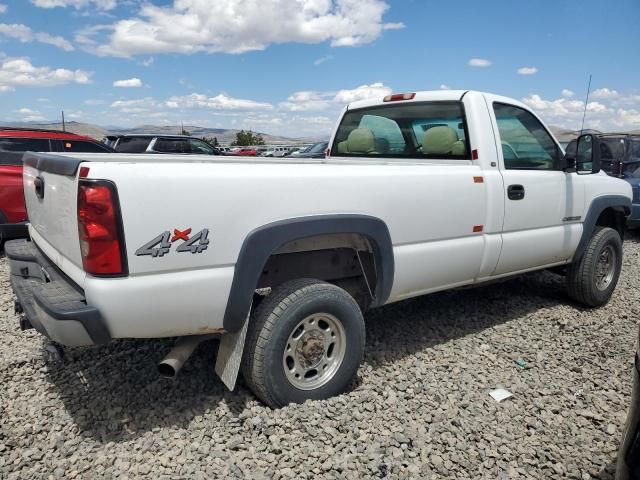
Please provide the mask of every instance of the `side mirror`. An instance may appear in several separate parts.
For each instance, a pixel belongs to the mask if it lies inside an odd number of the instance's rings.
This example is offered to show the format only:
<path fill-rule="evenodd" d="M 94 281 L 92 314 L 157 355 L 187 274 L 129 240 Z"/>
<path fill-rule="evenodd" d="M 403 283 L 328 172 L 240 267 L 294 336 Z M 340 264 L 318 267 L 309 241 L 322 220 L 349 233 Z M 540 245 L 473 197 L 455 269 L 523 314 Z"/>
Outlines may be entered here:
<path fill-rule="evenodd" d="M 591 174 L 598 173 L 601 167 L 600 156 L 600 143 L 596 135 L 586 134 L 580 136 L 577 140 L 576 149 L 575 164 L 576 170 L 578 174 Z"/>

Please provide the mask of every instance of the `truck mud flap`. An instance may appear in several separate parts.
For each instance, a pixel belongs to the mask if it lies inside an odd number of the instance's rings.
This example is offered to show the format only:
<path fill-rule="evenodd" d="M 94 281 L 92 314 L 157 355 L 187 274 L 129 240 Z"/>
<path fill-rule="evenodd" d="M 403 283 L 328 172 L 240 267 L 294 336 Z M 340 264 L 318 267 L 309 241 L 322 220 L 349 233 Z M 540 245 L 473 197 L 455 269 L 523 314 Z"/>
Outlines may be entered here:
<path fill-rule="evenodd" d="M 241 364 L 251 309 L 250 309 L 240 330 L 236 332 L 223 334 L 220 342 L 215 367 L 215 371 L 228 389 L 232 392 L 235 387 L 239 370 Z"/>

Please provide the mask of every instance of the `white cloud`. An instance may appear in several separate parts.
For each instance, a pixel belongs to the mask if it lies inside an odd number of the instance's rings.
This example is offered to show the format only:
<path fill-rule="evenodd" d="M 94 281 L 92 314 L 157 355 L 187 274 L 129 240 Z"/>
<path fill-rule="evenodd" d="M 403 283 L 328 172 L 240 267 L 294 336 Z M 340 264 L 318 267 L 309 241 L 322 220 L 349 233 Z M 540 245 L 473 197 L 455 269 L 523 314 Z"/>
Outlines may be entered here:
<path fill-rule="evenodd" d="M 114 101 L 111 105 L 111 107 L 123 113 L 132 114 L 147 114 L 152 111 L 156 110 L 161 107 L 161 104 L 151 97 L 145 97 L 147 98 L 128 100 L 120 100 Z"/>
<path fill-rule="evenodd" d="M 194 93 L 184 96 L 173 96 L 166 101 L 166 106 L 170 108 L 204 108 L 216 110 L 272 110 L 274 107 L 270 104 L 251 100 L 234 98 L 222 93 L 214 97 L 209 97 L 203 94 Z"/>
<path fill-rule="evenodd" d="M 492 62 L 489 60 L 481 58 L 472 58 L 468 61 L 468 65 L 472 67 L 484 68 L 488 67 L 492 65 Z"/>
<path fill-rule="evenodd" d="M 334 96 L 334 101 L 341 103 L 347 103 L 377 97 L 382 98 L 392 92 L 391 88 L 385 86 L 382 82 L 377 82 L 370 85 L 362 85 L 354 89 L 347 89 L 341 90 Z"/>
<path fill-rule="evenodd" d="M 21 108 L 15 111 L 20 114 L 22 118 L 20 119 L 23 121 L 41 121 L 46 119 L 39 111 L 33 110 L 29 108 Z"/>
<path fill-rule="evenodd" d="M 94 26 L 79 32 L 76 38 L 88 50 L 102 56 L 128 56 L 145 54 L 213 52 L 239 53 L 264 49 L 271 44 L 292 42 L 301 43 L 314 43 L 329 42 L 334 47 L 360 45 L 370 43 L 378 38 L 384 30 L 403 28 L 403 23 L 383 23 L 383 16 L 389 7 L 385 0 L 232 0 L 214 2 L 203 0 L 175 0 L 171 6 L 159 6 L 149 3 L 143 3 L 138 16 L 120 20 L 111 25 Z M 33 0 L 40 3 L 86 3 L 86 0 Z"/>
<path fill-rule="evenodd" d="M 8 6 L 5 4 L 0 4 L 0 14 L 4 13 L 8 10 Z"/>
<path fill-rule="evenodd" d="M 64 8 L 69 7 L 73 7 L 77 9 L 85 8 L 93 6 L 100 10 L 107 11 L 116 8 L 117 0 L 31 0 L 32 3 L 38 7 L 43 8 L 53 8 L 60 7 Z"/>
<path fill-rule="evenodd" d="M 605 88 L 596 89 L 596 90 L 592 92 L 591 96 L 592 98 L 601 99 L 613 99 L 618 97 L 619 95 L 617 91 L 604 87 Z"/>
<path fill-rule="evenodd" d="M 333 57 L 332 55 L 327 55 L 322 57 L 321 57 L 314 61 L 314 65 L 318 66 L 334 58 Z"/>
<path fill-rule="evenodd" d="M 597 101 L 590 101 L 587 105 L 585 121 L 585 128 L 592 128 L 604 131 L 620 130 L 624 131 L 640 129 L 640 97 L 632 95 L 624 96 L 613 90 L 606 89 L 606 92 L 600 92 Z M 584 108 L 584 101 L 572 99 L 563 91 L 564 98 L 548 100 L 535 93 L 523 99 L 523 102 L 530 106 L 546 123 L 572 129 L 580 129 Z"/>
<path fill-rule="evenodd" d="M 152 57 L 150 57 L 142 61 L 142 65 L 145 67 L 150 67 L 154 62 L 154 58 Z"/>
<path fill-rule="evenodd" d="M 131 79 L 118 80 L 113 82 L 113 87 L 122 88 L 138 88 L 142 86 L 142 81 L 138 78 L 129 78 Z"/>
<path fill-rule="evenodd" d="M 563 89 L 561 93 L 562 93 L 562 96 L 566 98 L 570 98 L 574 96 L 574 92 L 568 89 Z"/>
<path fill-rule="evenodd" d="M 94 106 L 102 105 L 106 103 L 104 100 L 98 99 L 88 99 L 83 102 L 85 105 Z"/>
<path fill-rule="evenodd" d="M 441 84 L 439 88 L 442 90 L 450 90 L 450 87 L 449 86 L 445 84 Z"/>
<path fill-rule="evenodd" d="M 529 75 L 533 75 L 537 73 L 538 69 L 535 67 L 522 67 L 517 70 L 517 74 L 526 76 Z"/>
<path fill-rule="evenodd" d="M 49 67 L 37 67 L 31 64 L 30 60 L 26 58 L 14 58 L 6 57 L 0 59 L 0 91 L 8 91 L 20 86 L 41 87 L 60 85 L 71 83 L 84 84 L 90 83 L 90 79 L 91 73 L 81 70 L 72 70 L 61 68 L 52 69 Z"/>
<path fill-rule="evenodd" d="M 391 89 L 380 82 L 376 82 L 369 85 L 365 84 L 352 89 L 343 89 L 336 92 L 300 91 L 293 93 L 286 101 L 279 104 L 280 109 L 293 112 L 314 111 L 319 111 L 331 108 L 337 110 L 347 103 L 365 99 L 378 97 L 381 99 L 385 96 L 391 93 Z"/>
<path fill-rule="evenodd" d="M 69 41 L 60 36 L 54 36 L 44 32 L 35 32 L 28 26 L 21 24 L 10 24 L 0 23 L 0 35 L 1 35 L 18 40 L 23 43 L 37 42 L 52 45 L 67 51 L 72 51 L 74 48 Z"/>

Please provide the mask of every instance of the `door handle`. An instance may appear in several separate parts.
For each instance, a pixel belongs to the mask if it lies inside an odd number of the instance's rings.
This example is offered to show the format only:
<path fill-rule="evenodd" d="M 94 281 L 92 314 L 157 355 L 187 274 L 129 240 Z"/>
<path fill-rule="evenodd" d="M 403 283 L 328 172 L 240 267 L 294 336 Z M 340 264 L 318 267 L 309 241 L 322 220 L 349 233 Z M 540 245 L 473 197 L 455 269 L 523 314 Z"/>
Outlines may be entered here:
<path fill-rule="evenodd" d="M 512 200 L 520 200 L 524 198 L 525 196 L 525 190 L 523 185 L 515 184 L 513 185 L 509 185 L 507 190 L 508 198 Z"/>

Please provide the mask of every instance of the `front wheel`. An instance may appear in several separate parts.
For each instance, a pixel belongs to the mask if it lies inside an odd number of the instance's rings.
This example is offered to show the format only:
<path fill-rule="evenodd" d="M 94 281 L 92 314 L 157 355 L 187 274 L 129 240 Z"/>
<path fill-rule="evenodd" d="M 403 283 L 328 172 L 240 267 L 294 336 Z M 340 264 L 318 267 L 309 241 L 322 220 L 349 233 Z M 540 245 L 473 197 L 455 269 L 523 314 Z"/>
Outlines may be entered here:
<path fill-rule="evenodd" d="M 591 307 L 604 305 L 609 301 L 616 286 L 621 272 L 623 251 L 622 246 L 622 241 L 618 232 L 611 228 L 597 226 L 582 256 L 568 267 L 567 274 L 567 283 L 569 295 L 572 299 Z"/>
<path fill-rule="evenodd" d="M 250 320 L 242 367 L 243 376 L 251 389 L 264 403 L 275 408 L 292 403 L 301 403 L 308 399 L 323 399 L 342 393 L 352 381 L 362 360 L 365 341 L 365 328 L 361 311 L 354 299 L 345 291 L 337 286 L 313 279 L 301 279 L 287 282 L 277 287 L 258 305 Z"/>

